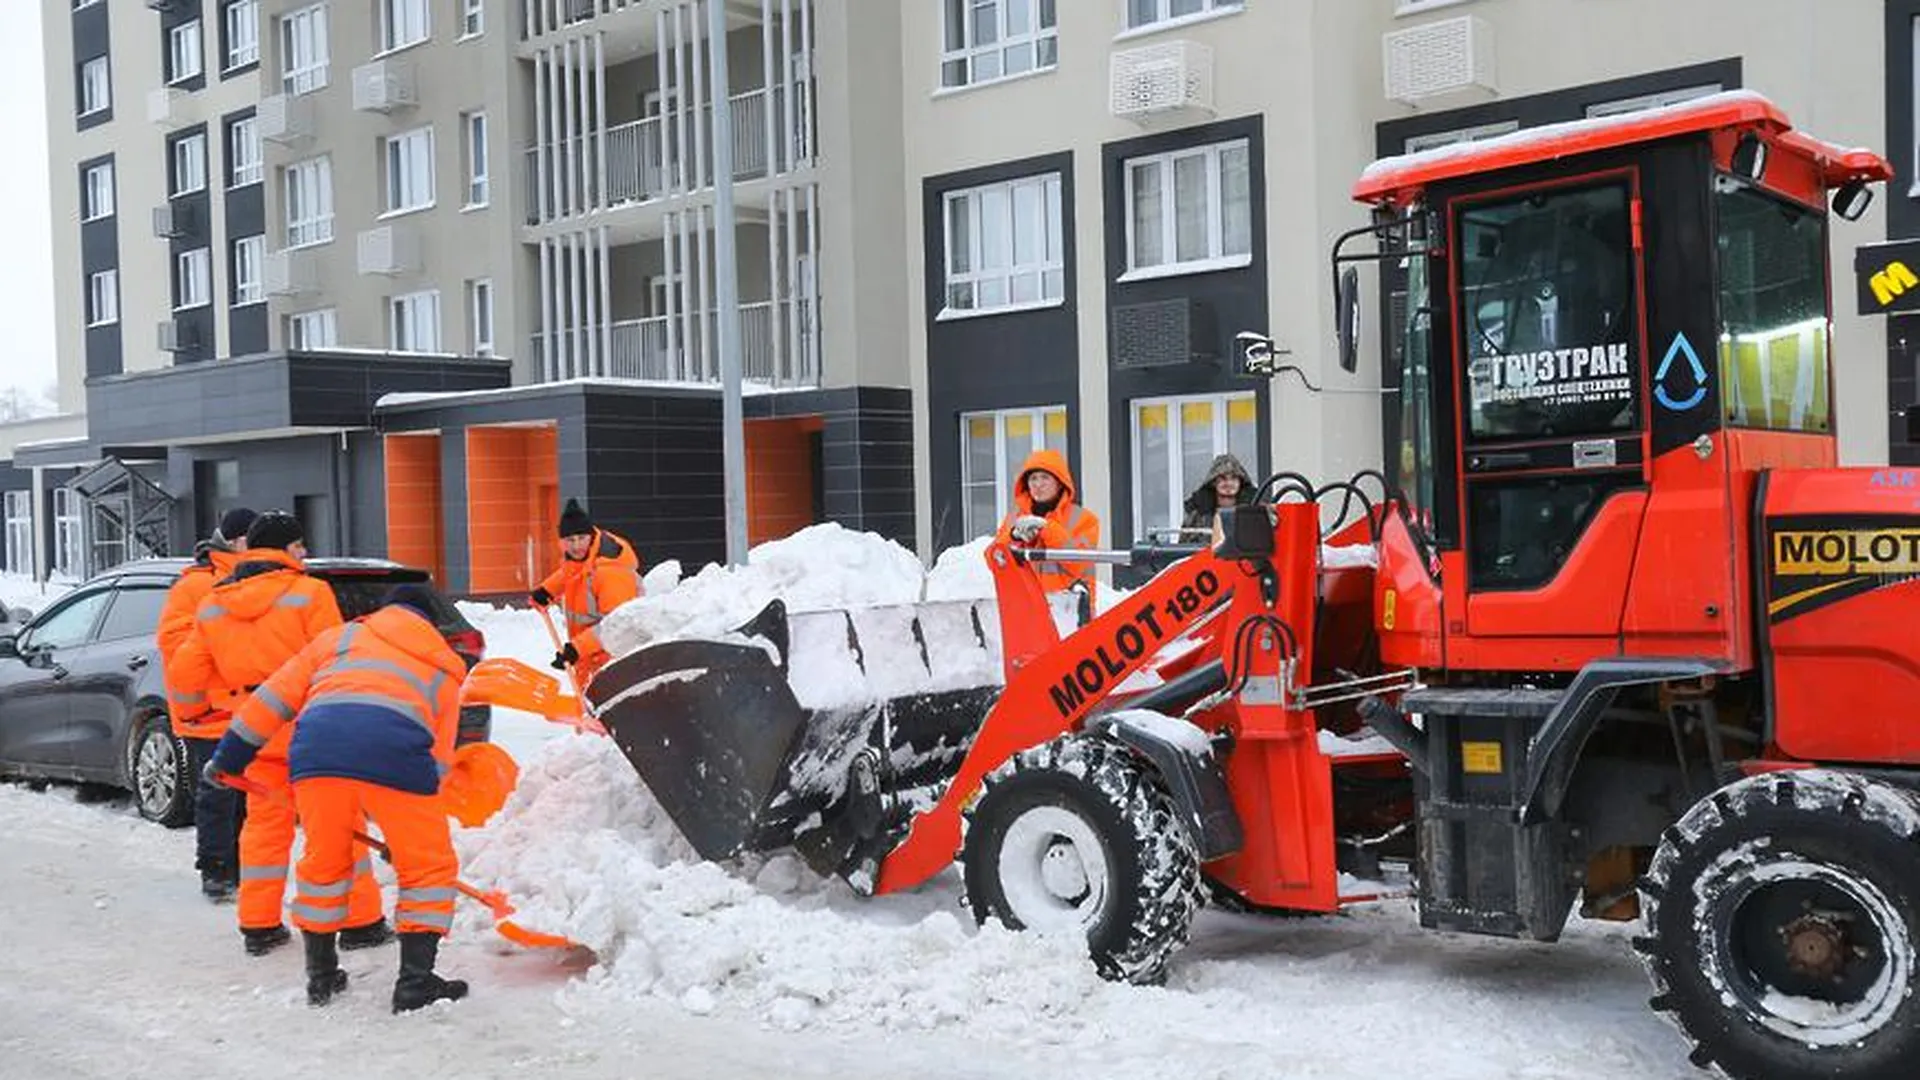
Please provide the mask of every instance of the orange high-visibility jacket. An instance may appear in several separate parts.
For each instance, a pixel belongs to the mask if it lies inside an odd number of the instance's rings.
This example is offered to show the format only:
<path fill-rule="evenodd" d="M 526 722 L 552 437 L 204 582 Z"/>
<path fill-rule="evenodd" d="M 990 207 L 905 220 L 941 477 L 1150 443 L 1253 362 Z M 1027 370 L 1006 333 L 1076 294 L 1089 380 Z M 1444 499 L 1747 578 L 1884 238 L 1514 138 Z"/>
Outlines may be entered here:
<path fill-rule="evenodd" d="M 1096 514 L 1075 502 L 1076 488 L 1064 456 L 1054 449 L 1042 448 L 1030 454 L 1016 476 L 1014 491 L 1015 509 L 1001 523 L 996 537 L 1002 542 L 1010 542 L 1012 525 L 1017 518 L 1033 514 L 1033 502 L 1025 484 L 1028 472 L 1039 470 L 1052 474 L 1062 485 L 1062 494 L 1052 509 L 1045 515 L 1046 524 L 1030 546 L 1049 549 L 1093 549 L 1099 547 L 1100 522 Z M 1096 583 L 1093 563 L 1045 561 L 1033 564 L 1043 589 L 1050 593 L 1068 588 L 1077 581 L 1083 581 L 1091 599 Z"/>
<path fill-rule="evenodd" d="M 231 573 L 240 558 L 236 553 L 210 548 L 183 570 L 169 590 L 156 631 L 156 641 L 164 682 L 169 680 L 174 656 L 191 632 L 197 609 L 217 582 Z M 217 739 L 225 732 L 234 700 L 232 692 L 224 686 L 212 685 L 204 695 L 206 709 L 188 717 L 178 707 L 172 710 L 171 728 L 174 734 L 182 738 Z"/>
<path fill-rule="evenodd" d="M 353 622 L 324 631 L 279 668 L 239 708 L 213 759 L 222 771 L 243 772 L 255 754 L 276 743 L 286 745 L 291 780 L 341 776 L 425 795 L 437 794 L 441 779 L 453 763 L 459 716 L 459 689 L 466 675 L 465 663 L 428 619 L 401 605 L 389 605 Z"/>
<path fill-rule="evenodd" d="M 167 675 L 169 701 L 176 714 L 190 718 L 209 708 L 208 691 L 216 687 L 230 688 L 236 693 L 250 693 L 323 631 L 340 625 L 343 620 L 331 588 L 305 573 L 299 560 L 279 549 L 248 551 L 228 577 L 217 583 L 197 610 L 193 627 L 175 655 Z M 268 757 L 285 758 L 285 740 L 263 751 Z"/>
<path fill-rule="evenodd" d="M 605 654 L 595 629 L 602 619 L 615 608 L 641 595 L 640 560 L 629 542 L 603 529 L 595 529 L 588 556 L 582 560 L 563 559 L 559 568 L 540 584 L 559 601 L 565 615 L 567 633 L 586 664 Z"/>

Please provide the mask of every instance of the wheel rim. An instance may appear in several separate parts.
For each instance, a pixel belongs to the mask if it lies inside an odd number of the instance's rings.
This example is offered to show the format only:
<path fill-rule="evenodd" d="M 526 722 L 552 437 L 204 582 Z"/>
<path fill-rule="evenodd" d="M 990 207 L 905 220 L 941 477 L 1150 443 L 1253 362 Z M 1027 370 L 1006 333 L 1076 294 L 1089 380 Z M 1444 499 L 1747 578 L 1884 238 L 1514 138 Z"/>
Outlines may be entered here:
<path fill-rule="evenodd" d="M 1083 817 L 1059 806 L 1039 806 L 1026 811 L 1008 825 L 995 865 L 1001 890 L 1011 915 L 1026 929 L 1042 932 L 1062 930 L 1086 931 L 1097 923 L 1107 907 L 1112 872 L 1107 853 L 1094 828 Z"/>
<path fill-rule="evenodd" d="M 1761 855 L 1767 862 L 1751 863 L 1754 851 L 1745 846 L 1723 857 L 1719 864 L 1747 863 L 1727 871 L 1726 889 L 1709 945 L 1724 960 L 1707 970 L 1724 972 L 1727 991 L 1768 1030 L 1808 1046 L 1853 1045 L 1886 1027 L 1897 1014 L 1914 975 L 1913 943 L 1905 920 L 1877 885 L 1842 867 L 1792 854 Z"/>
<path fill-rule="evenodd" d="M 172 738 L 163 732 L 153 731 L 143 739 L 136 758 L 135 779 L 136 790 L 142 811 L 150 815 L 163 814 L 173 801 L 176 782 L 175 748 Z"/>

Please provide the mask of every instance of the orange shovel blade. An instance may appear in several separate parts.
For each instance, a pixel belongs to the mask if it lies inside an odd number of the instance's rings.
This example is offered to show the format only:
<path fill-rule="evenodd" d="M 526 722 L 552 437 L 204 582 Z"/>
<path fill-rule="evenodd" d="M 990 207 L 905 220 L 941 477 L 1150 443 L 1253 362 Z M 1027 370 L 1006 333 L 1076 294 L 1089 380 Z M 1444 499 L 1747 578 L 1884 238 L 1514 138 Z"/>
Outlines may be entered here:
<path fill-rule="evenodd" d="M 502 891 L 496 890 L 483 892 L 460 880 L 454 883 L 459 891 L 487 907 L 496 921 L 496 931 L 508 940 L 526 947 L 547 948 L 581 948 L 585 947 L 563 936 L 534 931 L 512 922 L 509 918 L 515 910 Z"/>
<path fill-rule="evenodd" d="M 477 742 L 458 748 L 454 762 L 442 783 L 440 798 L 446 811 L 468 828 L 481 826 L 501 809 L 517 784 L 519 769 L 510 754 L 494 743 Z"/>
<path fill-rule="evenodd" d="M 577 723 L 581 717 L 580 699 L 564 695 L 556 678 L 516 659 L 501 657 L 482 660 L 468 674 L 462 686 L 460 700 L 463 705 L 485 704 L 527 712 L 570 723 Z"/>

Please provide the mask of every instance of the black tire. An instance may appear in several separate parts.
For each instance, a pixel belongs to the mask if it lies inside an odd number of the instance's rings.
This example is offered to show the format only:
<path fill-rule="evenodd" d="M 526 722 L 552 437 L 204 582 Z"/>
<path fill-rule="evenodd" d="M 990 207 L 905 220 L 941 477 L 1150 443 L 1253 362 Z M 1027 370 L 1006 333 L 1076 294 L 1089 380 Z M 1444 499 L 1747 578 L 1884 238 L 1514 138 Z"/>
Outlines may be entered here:
<path fill-rule="evenodd" d="M 134 725 L 134 735 L 128 745 L 127 776 L 135 807 L 142 817 L 168 828 L 179 828 L 193 823 L 194 793 L 198 778 L 191 775 L 189 755 L 184 741 L 172 733 L 167 717 L 159 715 L 137 720 Z"/>
<path fill-rule="evenodd" d="M 1833 1080 L 1911 1080 L 1920 1061 L 1920 965 L 1913 952 L 1920 930 L 1920 794 L 1852 774 L 1825 770 L 1796 770 L 1742 779 L 1697 804 L 1667 831 L 1640 888 L 1647 936 L 1634 940 L 1656 991 L 1651 1002 L 1694 1044 L 1692 1061 L 1739 1080 L 1816 1076 Z"/>
<path fill-rule="evenodd" d="M 1015 756 L 984 778 L 981 792 L 964 813 L 962 860 L 967 904 L 981 923 L 992 917 L 1014 930 L 1083 927 L 1095 967 L 1104 978 L 1142 984 L 1162 982 L 1169 958 L 1187 942 L 1192 918 L 1202 901 L 1196 849 L 1158 776 L 1124 748 L 1090 735 L 1069 735 Z M 1023 882 L 1008 877 L 1023 866 L 1034 875 Z"/>

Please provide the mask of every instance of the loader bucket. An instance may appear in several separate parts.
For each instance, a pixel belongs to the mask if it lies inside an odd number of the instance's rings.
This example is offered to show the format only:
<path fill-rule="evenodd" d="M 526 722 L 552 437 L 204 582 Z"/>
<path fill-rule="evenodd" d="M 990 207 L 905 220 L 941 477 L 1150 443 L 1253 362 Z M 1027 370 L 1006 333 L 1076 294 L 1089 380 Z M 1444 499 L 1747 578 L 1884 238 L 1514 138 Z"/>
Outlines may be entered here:
<path fill-rule="evenodd" d="M 970 634 L 979 650 L 993 649 L 974 601 L 788 615 L 777 599 L 727 640 L 678 640 L 649 645 L 611 662 L 587 688 L 587 697 L 621 751 L 701 857 L 712 860 L 791 847 L 819 874 L 846 877 L 858 887 L 902 834 L 912 813 L 932 803 L 952 776 L 1001 688 L 990 676 L 971 685 L 802 706 L 792 680 L 818 688 L 823 680 L 870 688 L 934 683 L 948 687 L 989 666 L 952 669 L 958 649 L 929 647 Z"/>

